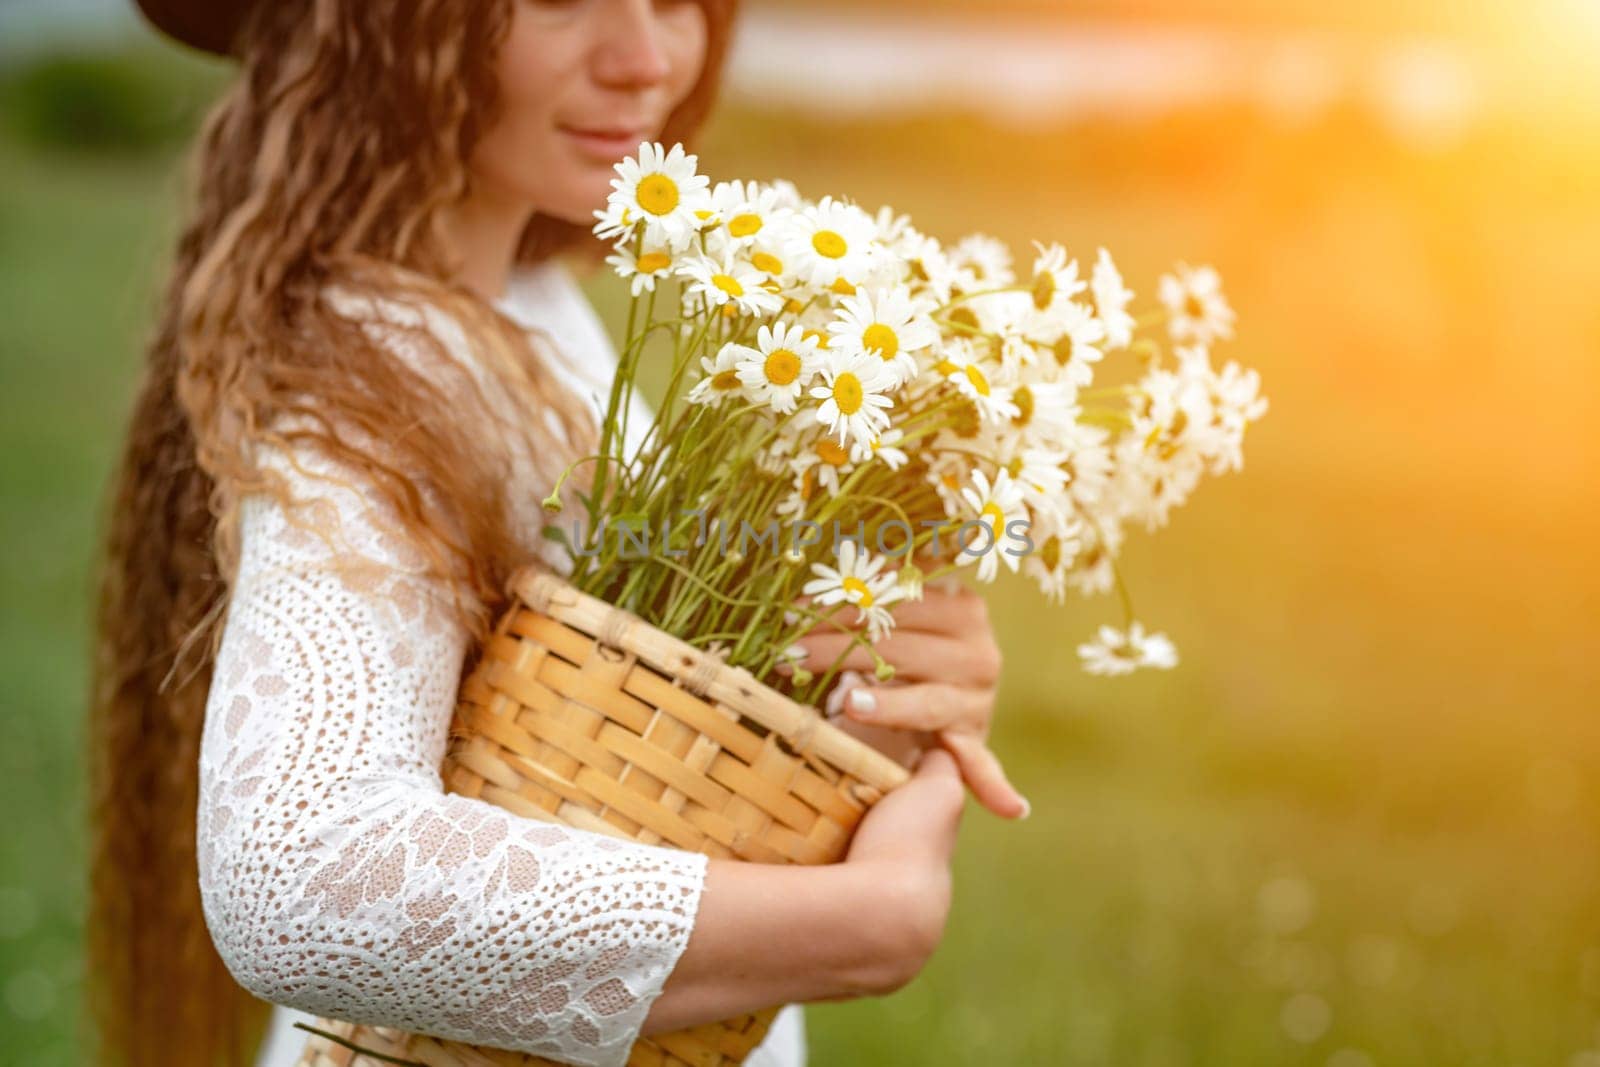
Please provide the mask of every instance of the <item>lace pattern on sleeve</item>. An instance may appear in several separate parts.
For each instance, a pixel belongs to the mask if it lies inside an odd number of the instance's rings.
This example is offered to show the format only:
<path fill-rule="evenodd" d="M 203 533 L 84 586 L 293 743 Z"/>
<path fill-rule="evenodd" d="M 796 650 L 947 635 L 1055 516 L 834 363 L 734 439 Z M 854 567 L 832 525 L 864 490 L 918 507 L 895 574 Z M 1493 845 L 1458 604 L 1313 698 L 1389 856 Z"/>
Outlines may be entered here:
<path fill-rule="evenodd" d="M 300 468 L 265 457 L 337 532 L 332 542 L 300 527 L 266 494 L 240 501 L 240 568 L 218 655 L 203 734 L 198 822 L 200 876 L 206 919 L 222 957 L 241 984 L 266 1000 L 318 1014 L 521 1051 L 583 1065 L 620 1065 L 688 940 L 704 885 L 707 857 L 516 817 L 479 801 L 444 794 L 439 773 L 468 638 L 449 613 L 446 585 L 427 575 L 420 553 L 396 536 L 375 494 L 319 456 L 296 454 Z"/>

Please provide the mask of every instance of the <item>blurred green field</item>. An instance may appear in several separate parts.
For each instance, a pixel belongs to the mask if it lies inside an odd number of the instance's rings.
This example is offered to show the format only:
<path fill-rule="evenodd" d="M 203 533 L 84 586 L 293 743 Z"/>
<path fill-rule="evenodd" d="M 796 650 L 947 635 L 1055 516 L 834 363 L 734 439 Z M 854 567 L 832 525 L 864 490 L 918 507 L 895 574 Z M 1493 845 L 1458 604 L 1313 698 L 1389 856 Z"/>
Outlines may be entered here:
<path fill-rule="evenodd" d="M 1600 652 L 1596 421 L 1600 399 L 1596 130 L 1555 137 L 1519 128 L 1485 128 L 1442 154 L 1408 155 L 1354 112 L 1291 132 L 1238 113 L 1198 113 L 1137 126 L 1084 124 L 1021 135 L 952 115 L 887 125 L 726 111 L 710 130 L 701 166 L 715 177 L 792 177 L 805 192 L 893 203 L 941 238 L 987 229 L 1024 251 L 1030 238 L 1059 239 L 1084 256 L 1107 244 L 1142 295 L 1172 258 L 1216 263 L 1241 318 L 1231 354 L 1261 369 L 1273 409 L 1248 442 L 1245 472 L 1207 485 L 1158 538 L 1136 535 L 1126 563 L 1142 618 L 1176 639 L 1185 662 L 1172 674 L 1105 682 L 1079 673 L 1072 648 L 1116 610 L 1109 599 L 1052 612 L 1018 582 L 994 601 L 1008 668 L 993 743 L 1035 808 L 1030 821 L 1011 825 L 968 807 L 950 935 L 924 976 L 890 999 L 807 1009 L 815 1064 L 1600 1064 Z M 0 582 L 0 660 L 8 701 L 0 722 L 0 799 L 11 816 L 0 844 L 0 1063 L 86 1063 L 79 1013 L 83 843 L 82 736 L 89 562 L 102 495 L 172 236 L 180 182 L 174 149 L 92 154 L 43 147 L 0 124 Z M 170 84 L 184 115 L 216 85 L 214 67 L 185 67 Z M 590 283 L 602 310 L 620 308 L 621 292 L 601 277 Z"/>

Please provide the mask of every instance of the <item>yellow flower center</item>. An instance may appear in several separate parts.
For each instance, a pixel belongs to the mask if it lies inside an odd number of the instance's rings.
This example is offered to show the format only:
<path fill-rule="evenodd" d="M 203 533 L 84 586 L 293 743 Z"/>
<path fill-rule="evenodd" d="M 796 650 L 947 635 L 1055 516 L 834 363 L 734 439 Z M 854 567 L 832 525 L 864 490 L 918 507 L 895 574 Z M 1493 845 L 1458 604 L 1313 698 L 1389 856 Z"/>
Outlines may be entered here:
<path fill-rule="evenodd" d="M 998 530 L 1003 527 L 1005 519 L 1004 513 L 998 505 L 991 501 L 983 509 L 980 517 L 989 521 L 993 529 Z"/>
<path fill-rule="evenodd" d="M 1051 535 L 1041 548 L 1041 561 L 1048 572 L 1053 572 L 1061 562 L 1062 548 L 1060 538 L 1055 535 Z"/>
<path fill-rule="evenodd" d="M 757 252 L 751 255 L 751 263 L 757 269 L 772 275 L 781 274 L 783 270 L 782 261 L 774 255 L 764 252 Z"/>
<path fill-rule="evenodd" d="M 841 584 L 843 589 L 852 596 L 853 602 L 863 609 L 870 609 L 874 602 L 874 598 L 868 586 L 860 579 L 852 576 L 843 578 Z"/>
<path fill-rule="evenodd" d="M 876 350 L 884 361 L 892 361 L 898 353 L 898 337 L 894 330 L 881 323 L 873 323 L 864 330 L 862 336 L 863 347 L 869 350 Z"/>
<path fill-rule="evenodd" d="M 806 328 L 803 333 L 803 338 L 814 341 L 819 349 L 827 350 L 829 346 L 829 338 L 820 331 L 812 328 Z"/>
<path fill-rule="evenodd" d="M 1020 386 L 1013 392 L 1013 400 L 1018 408 L 1018 415 L 1013 419 L 1014 425 L 1025 426 L 1030 423 L 1034 412 L 1034 398 L 1028 386 Z"/>
<path fill-rule="evenodd" d="M 1056 288 L 1055 279 L 1052 273 L 1044 272 L 1036 277 L 1032 291 L 1032 297 L 1035 307 L 1041 310 L 1048 309 L 1053 299 Z"/>
<path fill-rule="evenodd" d="M 822 256 L 832 259 L 842 258 L 848 251 L 848 245 L 844 238 L 836 232 L 831 230 L 818 230 L 813 235 L 812 244 L 815 251 Z"/>
<path fill-rule="evenodd" d="M 741 383 L 736 371 L 731 369 L 718 372 L 713 379 L 713 387 L 720 391 L 727 391 L 739 388 Z"/>
<path fill-rule="evenodd" d="M 832 292 L 841 295 L 853 295 L 856 291 L 856 287 L 844 277 L 840 276 L 833 281 L 829 287 Z"/>
<path fill-rule="evenodd" d="M 1023 467 L 1023 460 L 1020 455 L 1012 458 L 1006 465 L 1007 470 L 1014 479 L 1020 477 Z"/>
<path fill-rule="evenodd" d="M 694 213 L 698 221 L 705 222 L 713 217 L 713 212 L 705 209 L 698 209 Z"/>
<path fill-rule="evenodd" d="M 1189 294 L 1184 303 L 1184 313 L 1188 318 L 1199 319 L 1204 317 L 1206 312 L 1205 306 L 1197 295 Z"/>
<path fill-rule="evenodd" d="M 839 373 L 834 382 L 832 396 L 840 411 L 846 415 L 853 415 L 861 409 L 863 403 L 864 391 L 859 378 L 851 372 Z"/>
<path fill-rule="evenodd" d="M 841 467 L 849 461 L 849 453 L 839 445 L 828 439 L 821 439 L 815 447 L 815 452 L 822 461 L 834 467 Z"/>
<path fill-rule="evenodd" d="M 638 184 L 636 197 L 641 208 L 653 215 L 662 216 L 670 213 L 678 206 L 680 196 L 677 184 L 668 176 L 658 173 L 645 176 Z"/>
<path fill-rule="evenodd" d="M 721 313 L 724 318 L 734 318 L 737 314 L 737 308 L 733 303 L 729 303 L 722 306 Z"/>
<path fill-rule="evenodd" d="M 636 265 L 638 271 L 642 273 L 654 273 L 668 268 L 671 264 L 671 257 L 665 253 L 657 252 L 648 252 L 639 256 Z"/>
<path fill-rule="evenodd" d="M 969 364 L 964 369 L 966 377 L 981 396 L 989 396 L 991 391 L 988 381 L 976 364 Z"/>
<path fill-rule="evenodd" d="M 934 365 L 934 369 L 942 376 L 947 377 L 957 372 L 961 369 L 958 365 L 947 359 L 941 359 Z"/>
<path fill-rule="evenodd" d="M 764 364 L 764 372 L 769 382 L 778 385 L 790 385 L 797 379 L 801 368 L 801 361 L 793 351 L 785 348 L 778 348 L 768 354 Z"/>
<path fill-rule="evenodd" d="M 941 480 L 944 486 L 951 490 L 960 490 L 962 482 L 953 472 L 947 472 L 941 476 Z"/>
<path fill-rule="evenodd" d="M 741 284 L 732 276 L 721 273 L 711 275 L 711 281 L 715 287 L 731 297 L 738 297 L 744 295 L 744 290 Z"/>
<path fill-rule="evenodd" d="M 728 224 L 729 233 L 735 237 L 745 237 L 756 233 L 762 228 L 763 222 L 759 215 L 751 213 L 743 213 L 732 218 Z"/>

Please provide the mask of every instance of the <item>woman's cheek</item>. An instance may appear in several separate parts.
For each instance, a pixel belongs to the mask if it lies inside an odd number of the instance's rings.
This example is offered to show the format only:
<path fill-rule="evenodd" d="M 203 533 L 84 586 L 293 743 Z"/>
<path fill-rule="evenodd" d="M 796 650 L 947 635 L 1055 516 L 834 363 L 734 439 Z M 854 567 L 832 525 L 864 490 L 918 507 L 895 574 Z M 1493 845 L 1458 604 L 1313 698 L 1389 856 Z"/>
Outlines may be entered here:
<path fill-rule="evenodd" d="M 704 15 L 698 4 L 684 4 L 685 12 L 681 17 L 682 21 L 671 29 L 674 106 L 683 100 L 690 92 L 698 81 L 705 62 L 707 43 L 707 32 Z"/>

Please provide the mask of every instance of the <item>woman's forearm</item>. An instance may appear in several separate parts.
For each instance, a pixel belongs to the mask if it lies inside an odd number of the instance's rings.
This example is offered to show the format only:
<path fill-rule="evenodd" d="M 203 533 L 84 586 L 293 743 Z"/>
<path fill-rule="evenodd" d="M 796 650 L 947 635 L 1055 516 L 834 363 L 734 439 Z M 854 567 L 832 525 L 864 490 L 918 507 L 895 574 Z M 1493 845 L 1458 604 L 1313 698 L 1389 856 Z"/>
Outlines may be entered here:
<path fill-rule="evenodd" d="M 886 994 L 909 980 L 926 954 L 928 934 L 912 880 L 865 865 L 843 863 L 810 867 L 711 860 L 690 941 L 643 1023 L 642 1034 L 669 1032 L 780 1004 Z"/>

